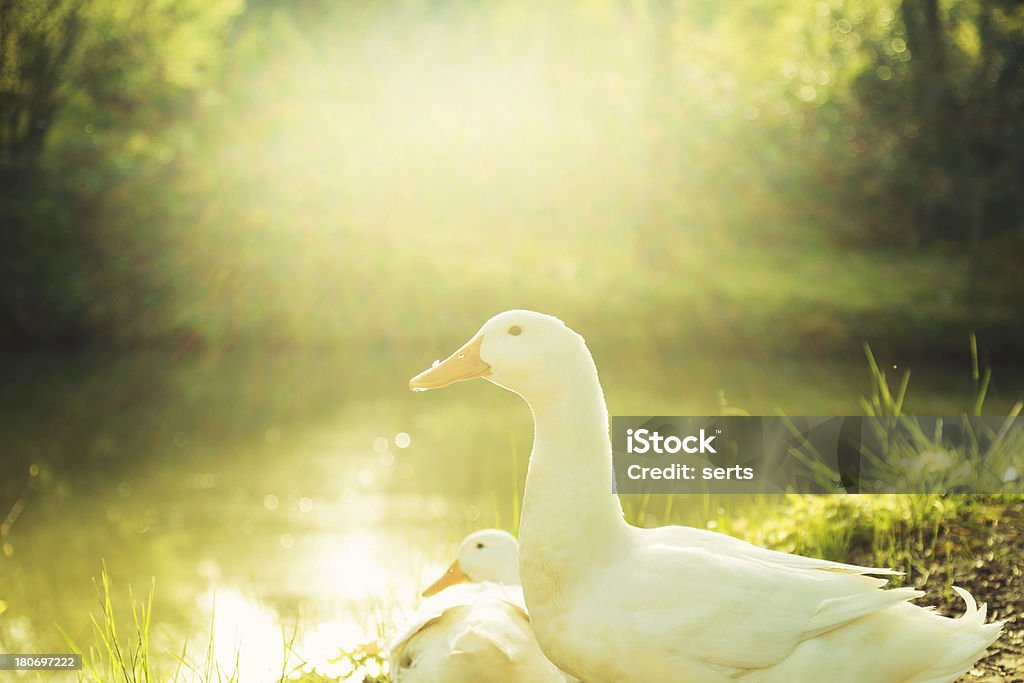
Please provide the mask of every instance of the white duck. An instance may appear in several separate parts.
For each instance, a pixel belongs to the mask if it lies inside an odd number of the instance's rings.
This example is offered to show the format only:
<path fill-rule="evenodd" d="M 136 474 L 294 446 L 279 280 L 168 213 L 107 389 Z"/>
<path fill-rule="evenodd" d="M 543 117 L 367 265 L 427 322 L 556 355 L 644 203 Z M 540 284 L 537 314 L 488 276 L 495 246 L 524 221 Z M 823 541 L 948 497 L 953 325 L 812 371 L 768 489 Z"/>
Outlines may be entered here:
<path fill-rule="evenodd" d="M 736 683 L 949 683 L 971 668 L 1001 633 L 1001 623 L 985 624 L 985 607 L 978 608 L 970 593 L 957 589 L 967 604 L 966 615 L 954 620 L 909 603 L 923 593 L 909 588 L 882 590 L 886 580 L 867 576 L 893 574 L 891 570 L 853 566 L 766 550 L 724 535 L 686 527 L 639 529 L 626 524 L 618 498 L 612 494 L 612 461 L 606 405 L 594 363 L 583 339 L 554 317 L 528 311 L 507 311 L 486 322 L 477 334 L 452 356 L 410 380 L 411 389 L 436 389 L 464 379 L 483 377 L 522 396 L 533 410 L 535 433 L 522 512 L 520 572 L 537 639 L 546 655 L 560 668 L 590 683 Z"/>
<path fill-rule="evenodd" d="M 485 680 L 506 683 L 566 683 L 573 680 L 560 671 L 544 657 L 533 634 L 519 585 L 518 543 L 512 535 L 499 530 L 490 529 L 472 533 L 461 542 L 457 558 L 445 574 L 423 593 L 427 598 L 389 647 L 391 676 L 394 683 L 478 683 Z"/>

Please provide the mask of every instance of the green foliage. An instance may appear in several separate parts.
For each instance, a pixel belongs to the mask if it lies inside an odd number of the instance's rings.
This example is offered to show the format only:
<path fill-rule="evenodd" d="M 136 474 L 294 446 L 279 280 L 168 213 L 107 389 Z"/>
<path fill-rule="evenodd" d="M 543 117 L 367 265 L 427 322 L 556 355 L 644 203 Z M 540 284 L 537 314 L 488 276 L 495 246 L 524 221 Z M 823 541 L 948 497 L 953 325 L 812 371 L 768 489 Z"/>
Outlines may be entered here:
<path fill-rule="evenodd" d="M 113 322 L 104 307 L 116 307 L 118 316 L 150 305 L 154 283 L 131 277 L 138 269 L 136 241 L 111 228 L 111 215 L 122 221 L 145 221 L 148 202 L 138 202 L 140 186 L 150 195 L 167 177 L 167 169 L 189 134 L 181 124 L 215 74 L 225 26 L 241 6 L 241 0 L 139 2 L 135 0 L 16 0 L 0 4 L 0 263 L 0 343 L 51 342 L 70 343 L 98 333 L 98 319 Z M 146 254 L 161 249 L 152 232 L 141 237 Z M 135 184 L 130 203 L 122 193 L 126 184 Z M 128 297 L 138 297 L 131 307 L 117 303 Z"/>
<path fill-rule="evenodd" d="M 1021 182 L 1019 158 L 1023 152 L 1020 109 L 1024 101 L 1024 83 L 1019 76 L 1024 58 L 1024 7 L 1014 2 L 924 2 L 836 4 L 821 16 L 818 30 L 828 34 L 829 49 L 821 56 L 832 64 L 840 90 L 817 111 L 816 122 L 826 134 L 842 175 L 855 181 L 844 185 L 849 210 L 877 209 L 870 217 L 877 238 L 891 243 L 947 240 L 967 245 L 973 230 L 1004 232 L 1017 229 L 1024 216 L 1012 195 Z"/>

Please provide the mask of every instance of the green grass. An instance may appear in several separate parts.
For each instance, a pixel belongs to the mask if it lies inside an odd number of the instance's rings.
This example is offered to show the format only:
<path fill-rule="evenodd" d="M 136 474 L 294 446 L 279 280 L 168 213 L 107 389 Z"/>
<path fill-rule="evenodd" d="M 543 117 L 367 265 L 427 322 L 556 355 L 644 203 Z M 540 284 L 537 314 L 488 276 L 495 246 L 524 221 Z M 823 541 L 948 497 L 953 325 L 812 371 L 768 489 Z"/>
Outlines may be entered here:
<path fill-rule="evenodd" d="M 78 680 L 90 683 L 175 683 L 179 682 L 238 683 L 243 680 L 240 671 L 240 655 L 237 651 L 232 662 L 226 663 L 215 656 L 215 631 L 216 603 L 212 609 L 208 639 L 195 647 L 186 641 L 177 652 L 155 653 L 151 652 L 154 582 L 144 600 L 137 599 L 129 586 L 130 619 L 121 620 L 115 612 L 114 589 L 105 566 L 97 586 L 99 616 L 92 615 L 93 642 L 84 649 L 57 626 L 71 652 L 83 655 L 83 668 Z M 349 672 L 343 680 L 352 680 L 351 675 L 361 675 L 364 683 L 386 681 L 387 666 L 381 647 L 384 638 L 382 633 L 379 641 L 346 651 L 340 649 L 332 661 L 345 661 Z M 276 680 L 280 683 L 294 682 L 317 683 L 340 679 L 329 678 L 319 673 L 302 660 L 295 647 L 298 627 L 289 630 L 283 628 L 281 637 L 282 667 Z"/>
<path fill-rule="evenodd" d="M 1019 499 L 1021 495 L 955 495 L 925 493 L 898 495 L 762 495 L 740 500 L 726 495 L 704 495 L 700 510 L 688 514 L 674 505 L 675 496 L 666 496 L 662 507 L 650 494 L 623 497 L 627 520 L 638 526 L 658 526 L 668 524 L 689 524 L 717 530 L 763 546 L 798 554 L 881 567 L 890 567 L 905 573 L 893 582 L 912 584 L 932 573 L 941 554 L 947 574 L 946 589 L 953 585 L 955 547 L 944 530 L 952 526 L 973 527 L 998 517 L 998 507 Z M 1017 401 L 999 433 L 989 435 L 989 445 L 982 447 L 980 439 L 971 439 L 955 450 L 939 436 L 918 432 L 912 441 L 893 444 L 897 463 L 921 453 L 949 452 L 952 470 L 956 470 L 956 464 L 986 461 L 1000 471 L 1012 463 L 1019 465 L 1024 448 L 1022 429 L 1010 429 L 1011 421 L 1020 415 L 1024 401 Z M 910 384 L 910 370 L 902 372 L 895 388 L 877 362 L 869 346 L 864 345 L 872 382 L 869 394 L 859 401 L 867 416 L 906 418 L 905 406 Z M 970 339 L 972 374 L 976 390 L 962 411 L 966 415 L 981 415 L 990 384 L 991 368 L 980 369 L 976 340 L 973 334 Z M 743 410 L 729 404 L 722 398 L 722 414 L 745 414 Z M 937 491 L 949 486 L 950 482 L 939 480 L 930 482 Z"/>
<path fill-rule="evenodd" d="M 84 650 L 61 629 L 61 633 L 72 652 L 83 655 L 83 671 L 79 679 L 93 682 L 154 683 L 158 681 L 198 680 L 221 683 L 233 683 L 238 681 L 237 665 L 233 670 L 224 670 L 213 658 L 213 631 L 212 626 L 204 655 L 198 658 L 190 656 L 188 642 L 184 643 L 180 652 L 167 654 L 174 665 L 166 674 L 161 673 L 151 654 L 151 630 L 155 581 L 151 586 L 145 601 L 138 601 L 129 586 L 129 599 L 131 618 L 126 628 L 120 627 L 115 614 L 111 580 L 104 566 L 97 589 L 100 605 L 100 617 L 92 616 L 94 641 Z"/>

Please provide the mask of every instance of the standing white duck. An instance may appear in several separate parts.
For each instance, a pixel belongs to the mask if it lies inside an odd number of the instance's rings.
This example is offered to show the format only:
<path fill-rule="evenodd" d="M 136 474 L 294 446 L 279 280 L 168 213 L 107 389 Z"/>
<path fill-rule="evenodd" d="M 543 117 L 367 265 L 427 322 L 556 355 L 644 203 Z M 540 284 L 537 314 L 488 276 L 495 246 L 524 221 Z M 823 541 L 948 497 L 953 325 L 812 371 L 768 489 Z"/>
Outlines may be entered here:
<path fill-rule="evenodd" d="M 736 683 L 949 683 L 971 668 L 1001 633 L 1001 623 L 985 624 L 985 607 L 978 608 L 970 593 L 957 589 L 968 606 L 964 616 L 953 620 L 907 602 L 923 594 L 910 588 L 882 590 L 886 580 L 867 575 L 894 573 L 890 570 L 853 566 L 767 550 L 721 534 L 685 527 L 639 529 L 626 524 L 618 498 L 612 494 L 612 458 L 606 405 L 595 366 L 584 339 L 553 317 L 529 311 L 509 311 L 493 317 L 458 352 L 409 381 L 414 390 L 439 388 L 460 380 L 482 377 L 522 396 L 533 410 L 535 433 L 522 512 L 520 573 L 536 636 L 545 654 L 560 668 L 590 683 Z"/>
<path fill-rule="evenodd" d="M 545 658 L 538 645 L 527 615 L 519 582 L 517 540 L 507 532 L 491 529 L 472 533 L 461 542 L 457 558 L 442 577 L 425 591 L 426 600 L 389 647 L 390 674 L 394 683 L 478 683 L 482 681 L 508 683 L 567 683 L 572 680 Z"/>

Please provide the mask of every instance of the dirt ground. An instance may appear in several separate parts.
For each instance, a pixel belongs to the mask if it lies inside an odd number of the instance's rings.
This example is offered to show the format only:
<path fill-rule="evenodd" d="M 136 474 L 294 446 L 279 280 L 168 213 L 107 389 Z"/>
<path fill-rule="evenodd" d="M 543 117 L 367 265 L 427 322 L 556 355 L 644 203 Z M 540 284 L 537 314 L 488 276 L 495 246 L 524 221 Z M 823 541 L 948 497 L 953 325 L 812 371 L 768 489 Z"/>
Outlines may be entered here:
<path fill-rule="evenodd" d="M 988 604 L 989 620 L 1005 620 L 1003 635 L 990 650 L 990 654 L 957 683 L 1024 683 L 1024 561 L 1024 503 L 1015 502 L 1004 506 L 991 506 L 985 516 L 976 520 L 961 520 L 948 526 L 941 535 L 941 542 L 960 549 L 967 548 L 966 560 L 957 563 L 953 575 L 953 582 L 971 592 L 979 602 Z M 948 568 L 941 560 L 941 551 L 927 576 L 916 577 L 912 584 L 927 591 L 928 597 L 946 595 L 949 578 Z M 954 595 L 938 606 L 945 613 L 956 617 L 963 613 L 963 602 Z"/>
<path fill-rule="evenodd" d="M 1000 518 L 978 528 L 965 527 L 951 530 L 951 534 L 962 534 L 964 543 L 977 549 L 973 567 L 955 577 L 956 583 L 970 590 L 978 600 L 988 603 L 990 618 L 1005 620 L 1004 633 L 993 647 L 989 656 L 983 660 L 961 680 L 979 683 L 1024 683 L 1024 573 L 1024 505 L 1017 503 L 1008 507 Z"/>

